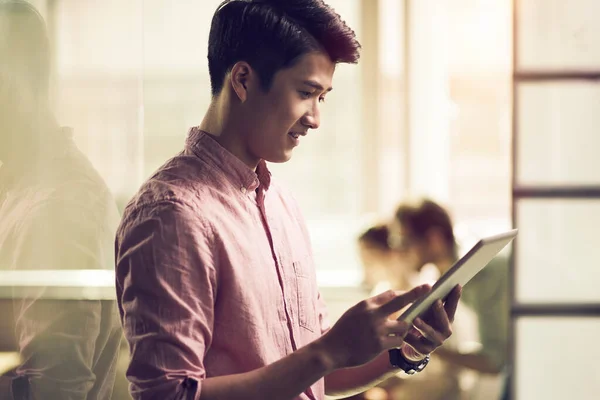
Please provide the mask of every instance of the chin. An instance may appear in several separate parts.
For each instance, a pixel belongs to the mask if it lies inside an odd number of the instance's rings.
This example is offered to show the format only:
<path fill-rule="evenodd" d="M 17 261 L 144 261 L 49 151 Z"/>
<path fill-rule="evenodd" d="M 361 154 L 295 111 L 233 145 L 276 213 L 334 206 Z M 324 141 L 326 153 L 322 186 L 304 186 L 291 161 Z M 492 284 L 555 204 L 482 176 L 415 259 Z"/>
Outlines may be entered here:
<path fill-rule="evenodd" d="M 287 153 L 287 152 L 282 154 L 269 156 L 270 157 L 263 157 L 264 160 L 268 162 L 275 163 L 284 163 L 288 161 L 292 158 L 292 154 L 291 152 Z"/>

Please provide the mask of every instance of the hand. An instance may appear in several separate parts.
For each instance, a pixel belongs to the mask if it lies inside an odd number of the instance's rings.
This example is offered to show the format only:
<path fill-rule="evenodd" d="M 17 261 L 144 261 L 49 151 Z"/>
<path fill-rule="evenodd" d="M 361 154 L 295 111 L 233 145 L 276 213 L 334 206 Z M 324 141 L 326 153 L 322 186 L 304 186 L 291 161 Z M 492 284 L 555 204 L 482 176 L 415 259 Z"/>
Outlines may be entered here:
<path fill-rule="evenodd" d="M 346 368 L 365 364 L 373 359 L 382 352 L 386 350 L 399 347 L 403 344 L 405 335 L 410 331 L 411 325 L 403 321 L 392 320 L 388 319 L 389 315 L 405 307 L 430 291 L 430 285 L 423 285 L 404 293 L 392 291 L 388 291 L 363 301 L 346 311 L 338 321 L 319 341 L 326 357 L 330 362 L 332 369 Z"/>
<path fill-rule="evenodd" d="M 444 305 L 441 300 L 436 301 L 424 315 L 420 318 L 416 318 L 413 322 L 414 326 L 406 335 L 404 344 L 402 347 L 403 355 L 410 360 L 417 361 L 423 359 L 426 354 L 430 354 L 440 346 L 451 336 L 452 332 L 451 325 L 453 321 L 462 290 L 461 286 L 456 286 L 447 298 Z"/>

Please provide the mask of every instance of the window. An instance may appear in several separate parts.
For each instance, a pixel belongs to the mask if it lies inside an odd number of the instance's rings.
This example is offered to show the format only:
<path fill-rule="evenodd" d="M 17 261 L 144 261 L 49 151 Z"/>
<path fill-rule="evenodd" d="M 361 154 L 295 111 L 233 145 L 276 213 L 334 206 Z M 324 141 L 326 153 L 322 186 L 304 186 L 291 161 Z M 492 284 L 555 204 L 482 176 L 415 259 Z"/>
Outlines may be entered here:
<path fill-rule="evenodd" d="M 578 332 L 578 343 L 585 343 L 586 335 L 597 336 L 600 323 L 600 296 L 591 282 L 598 282 L 595 238 L 600 207 L 600 179 L 598 158 L 594 151 L 598 146 L 598 114 L 600 107 L 597 82 L 600 78 L 600 52 L 597 47 L 598 29 L 592 18 L 600 11 L 598 1 L 580 0 L 572 2 L 529 0 L 516 2 L 515 23 L 514 107 L 515 175 L 513 184 L 514 222 L 522 230 L 515 244 L 513 267 L 514 292 L 512 302 L 514 376 L 512 390 L 516 400 L 535 398 L 558 399 L 575 394 L 580 399 L 593 399 L 597 397 L 599 377 L 598 369 L 584 360 L 570 360 L 571 355 L 580 351 L 563 339 L 567 330 Z M 574 361 L 578 366 L 579 374 L 562 373 L 560 377 L 552 374 L 561 369 L 554 362 L 559 358 L 564 365 Z M 595 360 L 600 347 L 593 340 L 584 349 L 588 360 Z"/>
<path fill-rule="evenodd" d="M 467 227 L 472 234 L 478 236 L 507 228 L 510 224 L 510 190 L 511 168 L 510 158 L 511 60 L 510 1 L 461 0 L 450 3 L 427 1 L 410 1 L 410 56 L 409 60 L 410 92 L 410 194 L 431 196 L 447 205 L 458 227 Z"/>
<path fill-rule="evenodd" d="M 407 196 L 427 195 L 448 205 L 457 223 L 492 230 L 509 224 L 509 64 L 508 5 L 496 1 L 489 7 L 478 1 L 466 0 L 445 9 L 439 2 L 392 0 L 333 0 L 329 2 L 355 30 L 363 46 L 361 62 L 357 65 L 339 65 L 334 80 L 334 90 L 322 108 L 322 127 L 304 139 L 290 163 L 270 167 L 278 179 L 293 190 L 306 216 L 313 243 L 320 280 L 324 284 L 356 285 L 363 278 L 355 243 L 358 234 L 368 222 L 388 217 L 397 203 Z M 105 178 L 122 208 L 145 178 L 182 148 L 187 128 L 199 124 L 210 100 L 206 50 L 210 19 L 220 0 L 172 3 L 165 0 L 105 1 L 100 5 L 90 0 L 43 2 L 55 37 L 58 115 L 61 123 L 73 127 L 78 144 Z"/>

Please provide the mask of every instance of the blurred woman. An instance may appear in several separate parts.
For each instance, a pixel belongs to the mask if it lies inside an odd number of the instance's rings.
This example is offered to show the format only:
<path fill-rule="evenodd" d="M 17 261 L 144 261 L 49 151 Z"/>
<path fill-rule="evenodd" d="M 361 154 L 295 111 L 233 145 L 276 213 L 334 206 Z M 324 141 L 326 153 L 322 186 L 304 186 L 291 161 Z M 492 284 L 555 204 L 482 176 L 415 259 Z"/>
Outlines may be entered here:
<path fill-rule="evenodd" d="M 459 352 L 445 345 L 436 351 L 436 355 L 454 368 L 462 368 L 482 374 L 495 375 L 501 378 L 505 368 L 508 345 L 508 262 L 505 257 L 500 256 L 495 258 L 463 288 L 461 302 L 469 307 L 476 316 L 476 324 L 480 345 L 479 349 L 469 352 Z M 404 260 L 404 268 L 416 275 L 427 265 L 435 265 L 440 275 L 446 273 L 458 259 L 458 245 L 455 238 L 453 225 L 448 212 L 440 205 L 430 200 L 426 199 L 415 203 L 403 203 L 398 206 L 390 231 L 390 244 Z M 499 397 L 490 395 L 490 399 Z"/>
<path fill-rule="evenodd" d="M 364 272 L 363 286 L 373 294 L 380 293 L 388 289 L 401 290 L 408 290 L 413 286 L 410 282 L 414 273 L 408 266 L 406 256 L 392 248 L 393 238 L 390 234 L 390 227 L 395 224 L 377 224 L 364 231 L 358 238 L 358 248 Z M 440 361 L 434 354 L 428 367 L 420 373 L 407 379 L 405 375 L 401 374 L 364 393 L 356 399 L 373 400 L 406 400 L 410 399 L 431 400 L 453 400 L 459 398 L 458 374 L 451 371 L 446 363 Z M 394 319 L 398 314 L 389 317 Z"/>

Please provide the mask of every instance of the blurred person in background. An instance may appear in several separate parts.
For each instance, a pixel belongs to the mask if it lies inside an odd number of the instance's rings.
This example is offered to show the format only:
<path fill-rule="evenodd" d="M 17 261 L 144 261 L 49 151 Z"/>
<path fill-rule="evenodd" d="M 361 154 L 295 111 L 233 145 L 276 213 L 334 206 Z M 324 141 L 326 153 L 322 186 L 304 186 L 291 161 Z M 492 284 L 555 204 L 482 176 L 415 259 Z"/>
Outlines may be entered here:
<path fill-rule="evenodd" d="M 407 268 L 398 267 L 404 260 L 403 256 L 390 247 L 390 223 L 381 223 L 366 229 L 358 238 L 358 249 L 365 276 L 364 281 L 364 286 L 373 296 L 389 289 L 406 291 L 410 289 L 411 271 Z M 421 400 L 449 400 L 458 399 L 460 395 L 459 378 L 455 368 L 444 362 L 434 353 L 428 368 L 418 375 L 405 380 L 400 374 L 368 391 L 356 399 L 373 400 L 405 400 L 417 398 Z M 444 346 L 455 345 L 451 337 Z M 400 314 L 396 313 L 389 317 L 394 318 Z"/>
<path fill-rule="evenodd" d="M 70 130 L 60 127 L 53 114 L 49 94 L 51 62 L 50 46 L 44 19 L 30 3 L 18 0 L 0 0 L 0 269 L 7 271 L 48 270 L 111 269 L 114 255 L 113 237 L 118 221 L 118 213 L 112 197 L 103 180 L 76 146 Z M 1 300 L 2 318 L 14 317 L 14 321 L 2 321 L 13 328 L 0 334 L 3 344 L 15 342 L 21 361 L 14 369 L 0 378 L 0 399 L 105 400 L 111 397 L 114 383 L 117 354 L 122 335 L 114 301 L 70 299 L 48 299 L 46 285 L 25 293 L 22 287 L 11 286 L 12 299 Z"/>
<path fill-rule="evenodd" d="M 398 254 L 390 248 L 388 243 L 389 233 L 389 229 L 388 224 L 381 223 L 373 226 L 364 231 L 358 238 L 358 250 L 364 275 L 363 282 L 363 288 L 373 295 L 378 294 L 393 287 L 406 287 L 406 285 L 399 275 L 394 272 L 402 272 L 402 269 L 394 268 L 398 262 Z M 396 282 L 400 280 L 403 282 Z"/>
<path fill-rule="evenodd" d="M 464 287 L 461 299 L 476 314 L 479 340 L 482 347 L 477 351 L 462 353 L 443 346 L 435 353 L 438 357 L 455 366 L 465 368 L 484 374 L 507 374 L 506 367 L 508 347 L 508 325 L 509 311 L 508 288 L 508 260 L 501 254 L 496 257 Z M 455 238 L 453 225 L 449 214 L 443 207 L 431 200 L 427 199 L 412 203 L 408 202 L 397 206 L 394 219 L 390 226 L 390 244 L 404 258 L 403 267 L 409 268 L 409 272 L 418 273 L 427 264 L 435 265 L 441 274 L 447 272 L 458 259 L 459 248 Z"/>

